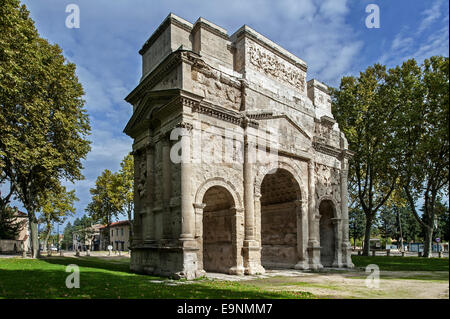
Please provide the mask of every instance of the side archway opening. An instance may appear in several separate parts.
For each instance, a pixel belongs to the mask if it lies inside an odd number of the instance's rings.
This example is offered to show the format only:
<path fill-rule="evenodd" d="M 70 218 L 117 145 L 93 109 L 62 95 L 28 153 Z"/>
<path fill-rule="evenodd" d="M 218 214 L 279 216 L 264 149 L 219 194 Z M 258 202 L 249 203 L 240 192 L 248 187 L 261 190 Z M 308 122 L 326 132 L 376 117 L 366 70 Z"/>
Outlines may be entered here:
<path fill-rule="evenodd" d="M 261 186 L 261 265 L 267 268 L 293 268 L 298 261 L 297 239 L 298 235 L 296 201 L 301 200 L 300 187 L 290 172 L 284 169 L 279 168 L 275 173 L 266 175 L 263 180 Z"/>
<path fill-rule="evenodd" d="M 223 187 L 219 186 L 213 186 L 207 190 L 203 198 L 204 207 L 203 212 L 203 268 L 205 271 L 214 272 L 228 273 L 231 267 L 233 267 L 236 263 L 234 259 L 232 231 L 234 214 L 233 213 L 235 205 L 233 198 L 229 191 Z"/>

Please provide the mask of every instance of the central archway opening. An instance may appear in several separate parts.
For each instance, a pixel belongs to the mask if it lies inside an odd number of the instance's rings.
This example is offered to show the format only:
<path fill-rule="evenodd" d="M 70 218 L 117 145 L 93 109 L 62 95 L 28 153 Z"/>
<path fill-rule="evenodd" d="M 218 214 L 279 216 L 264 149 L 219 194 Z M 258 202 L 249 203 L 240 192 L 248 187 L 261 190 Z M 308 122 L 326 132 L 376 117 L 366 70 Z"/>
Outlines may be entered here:
<path fill-rule="evenodd" d="M 234 218 L 232 209 L 234 208 L 235 204 L 231 194 L 223 187 L 219 186 L 215 186 L 208 189 L 203 198 L 203 204 L 205 204 L 203 211 L 203 268 L 205 271 L 214 272 L 228 273 L 231 267 L 235 265 L 233 257 L 232 235 L 233 219 Z"/>
<path fill-rule="evenodd" d="M 290 172 L 283 169 L 278 169 L 275 173 L 266 175 L 263 180 L 261 187 L 261 264 L 267 268 L 293 268 L 298 261 L 297 242 L 297 222 L 296 201 L 301 199 L 299 185 Z"/>
<path fill-rule="evenodd" d="M 319 210 L 319 214 L 321 215 L 320 224 L 320 230 L 321 262 L 324 267 L 332 267 L 335 257 L 335 234 L 333 221 L 334 213 L 334 206 L 332 201 L 328 200 L 324 200 L 320 203 Z"/>

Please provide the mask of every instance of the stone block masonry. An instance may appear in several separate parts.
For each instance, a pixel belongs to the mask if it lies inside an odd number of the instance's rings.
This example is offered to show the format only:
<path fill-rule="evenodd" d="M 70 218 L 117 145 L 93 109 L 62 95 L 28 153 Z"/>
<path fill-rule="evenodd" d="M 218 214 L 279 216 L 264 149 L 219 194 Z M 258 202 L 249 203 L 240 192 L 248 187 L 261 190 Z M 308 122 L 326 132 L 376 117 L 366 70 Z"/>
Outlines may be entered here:
<path fill-rule="evenodd" d="M 135 272 L 191 279 L 204 275 L 208 271 L 240 275 L 264 273 L 266 268 L 318 269 L 324 267 L 352 267 L 348 231 L 347 174 L 348 161 L 351 156 L 346 139 L 333 117 L 327 86 L 314 79 L 306 81 L 307 63 L 247 26 L 242 27 L 229 37 L 226 30 L 201 17 L 193 24 L 171 13 L 150 37 L 140 51 L 143 68 L 140 83 L 125 99 L 133 106 L 133 114 L 124 131 L 134 139 L 133 152 L 135 163 L 135 196 L 134 235 L 131 246 L 131 269 Z"/>

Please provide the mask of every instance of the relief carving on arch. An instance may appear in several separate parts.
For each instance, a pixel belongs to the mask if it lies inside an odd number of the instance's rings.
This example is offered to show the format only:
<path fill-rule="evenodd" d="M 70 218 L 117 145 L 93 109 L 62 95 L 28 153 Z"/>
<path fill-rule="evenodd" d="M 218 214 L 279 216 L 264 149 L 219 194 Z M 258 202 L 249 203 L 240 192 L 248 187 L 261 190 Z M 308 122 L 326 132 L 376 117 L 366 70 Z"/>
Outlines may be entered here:
<path fill-rule="evenodd" d="M 139 177 L 138 175 L 137 188 L 138 194 L 140 199 L 144 198 L 145 194 L 146 194 L 147 184 L 147 170 L 146 155 L 147 154 L 143 153 L 138 157 Z"/>
<path fill-rule="evenodd" d="M 293 68 L 288 66 L 279 58 L 271 54 L 267 53 L 261 48 L 260 48 L 255 45 L 249 44 L 249 53 L 250 63 L 257 67 L 259 69 L 264 71 L 264 73 L 281 80 L 286 83 L 292 85 L 302 92 L 306 91 L 305 90 L 305 77 L 303 73 L 298 71 Z"/>
<path fill-rule="evenodd" d="M 336 202 L 340 202 L 340 177 L 339 170 L 335 168 L 320 164 L 316 163 L 315 165 L 316 187 L 316 201 L 324 196 L 332 196 Z"/>

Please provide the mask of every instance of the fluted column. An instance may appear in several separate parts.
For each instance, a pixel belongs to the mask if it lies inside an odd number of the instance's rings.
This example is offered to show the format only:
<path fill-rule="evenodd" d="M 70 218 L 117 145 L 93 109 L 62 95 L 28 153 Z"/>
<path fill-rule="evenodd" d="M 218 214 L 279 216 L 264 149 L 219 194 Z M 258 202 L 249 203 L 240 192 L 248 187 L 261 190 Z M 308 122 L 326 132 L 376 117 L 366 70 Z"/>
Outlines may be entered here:
<path fill-rule="evenodd" d="M 137 246 L 142 244 L 143 237 L 142 230 L 143 232 L 142 225 L 142 215 L 141 211 L 142 205 L 139 192 L 140 192 L 139 186 L 140 184 L 140 173 L 141 175 L 140 168 L 141 170 L 140 163 L 140 159 L 141 155 L 139 151 L 136 150 L 132 152 L 134 163 L 134 190 L 133 194 L 134 198 L 134 210 L 133 229 L 134 237 L 132 240 L 132 246 Z M 109 243 L 106 244 L 109 245 Z"/>
<path fill-rule="evenodd" d="M 153 242 L 155 239 L 155 217 L 152 209 L 154 205 L 154 171 L 154 146 L 150 144 L 146 148 L 147 154 L 147 198 L 147 209 L 145 227 L 145 234 L 144 238 L 145 242 Z"/>
<path fill-rule="evenodd" d="M 341 186 L 341 210 L 342 232 L 342 261 L 346 267 L 353 268 L 354 266 L 351 259 L 351 245 L 349 239 L 349 228 L 348 205 L 348 180 L 347 182 L 348 174 L 348 161 L 344 155 L 341 162 L 340 184 Z"/>
<path fill-rule="evenodd" d="M 297 252 L 298 260 L 295 266 L 296 269 L 307 269 L 309 268 L 307 252 L 308 236 L 308 217 L 307 210 L 304 210 L 305 201 L 301 200 L 294 201 L 296 213 L 297 223 Z"/>
<path fill-rule="evenodd" d="M 250 127 L 246 124 L 244 136 L 244 155 L 243 172 L 244 202 L 244 215 L 245 213 L 244 221 L 245 225 L 244 240 L 244 263 L 245 273 L 250 275 L 260 273 L 265 273 L 264 269 L 261 265 L 261 248 L 259 244 L 255 239 L 255 218 L 254 187 L 253 166 L 256 158 L 254 150 L 256 146 L 249 135 L 249 131 Z"/>
<path fill-rule="evenodd" d="M 309 267 L 313 269 L 319 269 L 323 267 L 320 261 L 320 240 L 319 227 L 320 217 L 319 212 L 316 212 L 316 196 L 315 185 L 316 181 L 314 169 L 315 164 L 312 160 L 308 162 L 308 201 L 309 233 L 308 240 L 309 262 Z"/>
<path fill-rule="evenodd" d="M 163 192 L 162 196 L 163 200 L 163 239 L 170 239 L 171 227 L 171 213 L 170 202 L 172 190 L 172 175 L 171 171 L 172 163 L 170 157 L 170 146 L 171 148 L 169 137 L 166 135 L 164 135 L 161 140 L 162 144 L 162 184 Z"/>
<path fill-rule="evenodd" d="M 180 239 L 187 240 L 194 238 L 195 230 L 195 216 L 191 192 L 192 166 L 190 152 L 190 133 L 192 126 L 186 123 L 180 124 L 181 130 L 180 136 L 181 136 L 182 153 L 181 162 L 181 206 L 182 222 Z"/>

